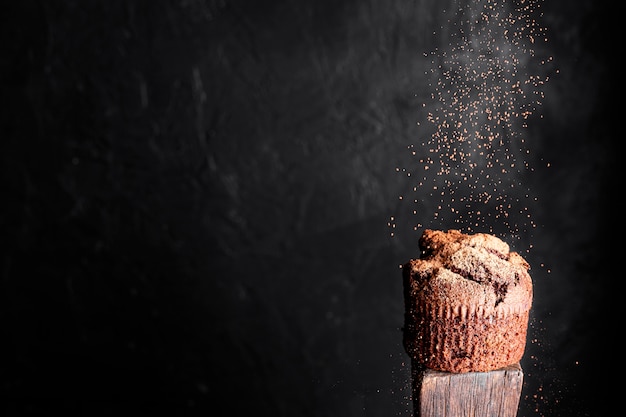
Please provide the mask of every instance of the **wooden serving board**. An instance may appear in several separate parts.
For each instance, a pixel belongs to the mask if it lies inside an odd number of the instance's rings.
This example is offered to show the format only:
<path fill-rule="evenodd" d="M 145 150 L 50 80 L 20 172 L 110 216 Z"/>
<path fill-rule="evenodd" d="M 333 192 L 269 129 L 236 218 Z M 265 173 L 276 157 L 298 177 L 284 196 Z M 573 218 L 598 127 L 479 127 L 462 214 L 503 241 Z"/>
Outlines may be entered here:
<path fill-rule="evenodd" d="M 519 363 L 488 372 L 451 373 L 425 369 L 413 363 L 412 370 L 414 417 L 516 417 L 521 395 L 523 380 L 523 373 Z"/>

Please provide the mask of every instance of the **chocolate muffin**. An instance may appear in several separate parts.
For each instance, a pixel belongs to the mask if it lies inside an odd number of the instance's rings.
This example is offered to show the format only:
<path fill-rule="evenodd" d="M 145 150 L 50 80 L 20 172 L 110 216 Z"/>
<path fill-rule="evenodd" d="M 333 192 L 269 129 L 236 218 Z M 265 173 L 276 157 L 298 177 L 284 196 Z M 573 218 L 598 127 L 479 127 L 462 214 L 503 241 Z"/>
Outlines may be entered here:
<path fill-rule="evenodd" d="M 419 239 L 420 258 L 411 260 L 402 267 L 405 310 L 405 325 L 403 331 L 403 344 L 410 357 L 420 365 L 431 369 L 448 372 L 484 372 L 497 369 L 519 362 L 525 350 L 528 323 L 533 294 L 532 281 L 528 272 L 530 265 L 516 252 L 510 251 L 508 244 L 493 235 L 482 233 L 470 235 L 457 230 L 441 231 L 427 229 Z"/>

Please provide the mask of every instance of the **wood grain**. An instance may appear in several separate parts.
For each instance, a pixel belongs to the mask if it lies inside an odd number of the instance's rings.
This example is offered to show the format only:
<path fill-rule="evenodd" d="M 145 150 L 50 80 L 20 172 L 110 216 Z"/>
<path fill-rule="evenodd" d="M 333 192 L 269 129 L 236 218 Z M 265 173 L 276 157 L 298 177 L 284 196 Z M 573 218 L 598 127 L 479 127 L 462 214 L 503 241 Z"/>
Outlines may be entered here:
<path fill-rule="evenodd" d="M 413 387 L 414 417 L 516 417 L 523 383 L 523 372 L 519 363 L 517 363 L 500 369 L 488 372 L 450 373 L 421 368 L 417 365 L 413 365 Z"/>

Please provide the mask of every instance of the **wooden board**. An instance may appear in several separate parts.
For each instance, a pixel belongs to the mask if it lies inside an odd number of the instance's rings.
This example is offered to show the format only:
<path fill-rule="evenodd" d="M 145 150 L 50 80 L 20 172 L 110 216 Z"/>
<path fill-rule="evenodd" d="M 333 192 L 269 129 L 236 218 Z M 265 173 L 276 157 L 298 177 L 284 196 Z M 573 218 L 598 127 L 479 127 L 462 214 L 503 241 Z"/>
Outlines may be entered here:
<path fill-rule="evenodd" d="M 522 390 L 523 374 L 520 364 L 518 363 L 501 369 L 487 372 L 451 373 L 424 369 L 414 364 L 412 373 L 414 417 L 516 417 Z"/>

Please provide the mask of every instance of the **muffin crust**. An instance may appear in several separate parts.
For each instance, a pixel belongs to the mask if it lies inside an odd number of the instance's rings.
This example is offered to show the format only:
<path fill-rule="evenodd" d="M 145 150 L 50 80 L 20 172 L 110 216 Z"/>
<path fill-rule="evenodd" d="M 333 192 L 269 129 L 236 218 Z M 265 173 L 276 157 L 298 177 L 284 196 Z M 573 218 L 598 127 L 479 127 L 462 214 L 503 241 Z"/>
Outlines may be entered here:
<path fill-rule="evenodd" d="M 522 358 L 525 348 L 529 314 L 532 302 L 532 282 L 528 271 L 530 266 L 518 253 L 510 251 L 508 244 L 493 235 L 481 233 L 470 235 L 453 229 L 446 232 L 426 229 L 419 240 L 420 258 L 411 260 L 402 267 L 405 310 L 405 324 L 403 334 L 404 347 L 411 358 L 426 367 L 440 371 L 455 372 L 482 372 L 496 369 L 516 363 Z"/>

